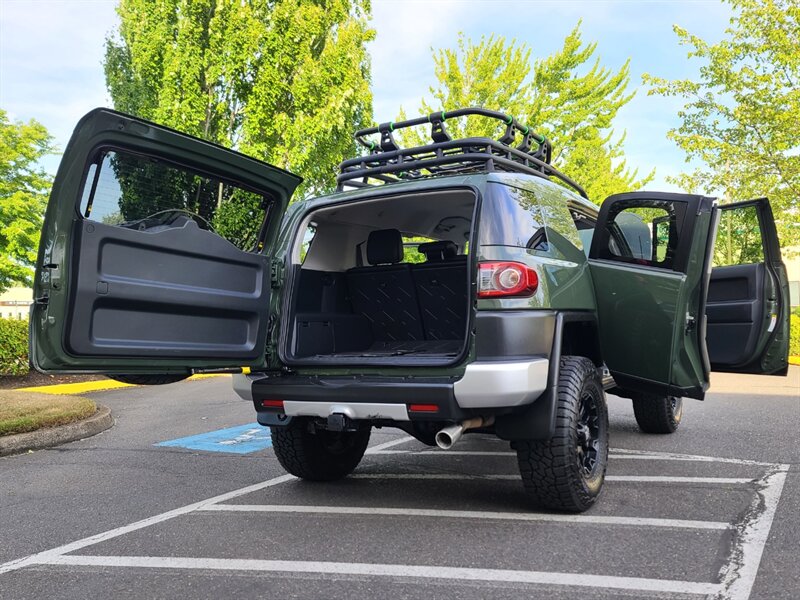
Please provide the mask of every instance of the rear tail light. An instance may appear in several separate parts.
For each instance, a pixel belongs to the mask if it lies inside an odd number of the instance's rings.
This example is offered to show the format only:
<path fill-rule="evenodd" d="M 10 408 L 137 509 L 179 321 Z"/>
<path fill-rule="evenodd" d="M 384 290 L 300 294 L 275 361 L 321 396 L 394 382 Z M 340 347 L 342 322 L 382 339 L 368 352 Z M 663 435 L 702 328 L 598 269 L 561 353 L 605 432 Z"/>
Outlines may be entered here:
<path fill-rule="evenodd" d="M 538 274 L 533 268 L 521 263 L 513 262 L 485 262 L 479 263 L 478 286 L 478 298 L 508 297 L 520 297 L 531 296 L 536 292 L 538 285 Z"/>

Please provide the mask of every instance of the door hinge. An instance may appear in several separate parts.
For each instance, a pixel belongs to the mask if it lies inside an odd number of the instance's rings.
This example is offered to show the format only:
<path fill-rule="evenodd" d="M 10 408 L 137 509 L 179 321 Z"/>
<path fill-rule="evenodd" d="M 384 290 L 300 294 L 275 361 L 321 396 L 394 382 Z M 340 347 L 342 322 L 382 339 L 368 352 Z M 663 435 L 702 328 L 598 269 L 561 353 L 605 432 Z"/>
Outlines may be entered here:
<path fill-rule="evenodd" d="M 271 263 L 271 271 L 270 275 L 272 288 L 278 288 L 282 286 L 284 278 L 284 261 L 279 259 L 273 259 Z"/>
<path fill-rule="evenodd" d="M 685 323 L 685 332 L 687 334 L 695 328 L 696 324 L 696 319 L 692 314 L 687 313 Z"/>
<path fill-rule="evenodd" d="M 61 283 L 61 271 L 59 267 L 59 264 L 50 262 L 42 265 L 43 274 L 43 282 L 53 289 L 60 289 Z"/>

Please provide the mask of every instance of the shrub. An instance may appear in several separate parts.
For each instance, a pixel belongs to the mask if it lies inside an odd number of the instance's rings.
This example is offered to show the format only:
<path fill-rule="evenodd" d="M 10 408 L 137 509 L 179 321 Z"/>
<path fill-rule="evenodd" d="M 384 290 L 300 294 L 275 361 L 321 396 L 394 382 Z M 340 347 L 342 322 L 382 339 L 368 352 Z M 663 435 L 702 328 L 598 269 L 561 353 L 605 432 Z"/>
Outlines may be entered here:
<path fill-rule="evenodd" d="M 789 356 L 800 356 L 800 316 L 792 314 L 790 318 L 790 345 Z"/>
<path fill-rule="evenodd" d="M 28 355 L 28 320 L 0 318 L 0 376 L 17 375 L 24 375 L 29 371 Z"/>

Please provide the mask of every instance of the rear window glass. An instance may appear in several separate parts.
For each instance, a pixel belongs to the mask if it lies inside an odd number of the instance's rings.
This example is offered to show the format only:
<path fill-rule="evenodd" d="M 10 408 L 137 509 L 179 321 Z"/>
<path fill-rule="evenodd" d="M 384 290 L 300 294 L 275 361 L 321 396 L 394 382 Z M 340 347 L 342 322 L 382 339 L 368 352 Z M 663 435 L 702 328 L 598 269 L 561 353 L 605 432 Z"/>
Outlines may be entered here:
<path fill-rule="evenodd" d="M 103 151 L 88 169 L 80 204 L 80 213 L 84 218 L 110 225 L 145 231 L 180 226 L 188 219 L 195 221 L 202 229 L 213 231 L 243 250 L 258 250 L 258 241 L 268 201 L 264 196 L 244 189 L 228 182 L 156 158 L 119 151 Z"/>
<path fill-rule="evenodd" d="M 420 244 L 422 244 L 437 241 L 423 236 L 409 236 L 403 235 L 403 248 L 404 254 L 402 262 L 407 263 L 422 263 L 426 261 L 426 256 L 418 251 Z"/>
<path fill-rule="evenodd" d="M 549 248 L 540 207 L 534 194 L 527 190 L 501 185 L 493 185 L 492 191 L 482 203 L 479 238 L 480 244 L 486 246 L 497 245 L 523 247 L 546 252 Z"/>

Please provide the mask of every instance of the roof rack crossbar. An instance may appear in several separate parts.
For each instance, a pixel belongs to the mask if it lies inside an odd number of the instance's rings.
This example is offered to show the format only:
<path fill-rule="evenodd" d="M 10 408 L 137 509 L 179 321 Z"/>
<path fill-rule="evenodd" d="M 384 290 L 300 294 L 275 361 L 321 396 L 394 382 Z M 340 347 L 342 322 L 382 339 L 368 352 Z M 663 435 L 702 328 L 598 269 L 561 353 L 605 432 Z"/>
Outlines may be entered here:
<path fill-rule="evenodd" d="M 479 107 L 470 107 L 447 111 L 442 111 L 425 116 L 398 122 L 390 122 L 357 131 L 354 137 L 360 141 L 366 136 L 381 132 L 384 127 L 390 129 L 390 131 L 432 123 L 436 120 L 442 121 L 463 116 L 482 116 L 499 120 L 515 129 L 524 135 L 530 133 L 530 128 L 526 125 L 521 123 L 512 116 L 501 112 Z M 546 137 L 539 134 L 533 134 L 538 143 L 546 143 Z M 369 148 L 368 143 L 365 147 Z"/>
<path fill-rule="evenodd" d="M 425 161 L 425 168 L 435 169 L 434 172 L 451 174 L 474 171 L 474 167 L 460 168 L 440 169 L 449 165 L 457 165 L 467 163 L 484 163 L 488 167 L 490 163 L 494 163 L 493 167 L 486 170 L 524 173 L 547 179 L 552 175 L 574 188 L 583 198 L 588 198 L 584 190 L 570 178 L 549 166 L 544 171 L 539 167 L 534 168 L 504 157 L 485 153 L 470 153 L 466 154 L 447 155 Z M 406 172 L 411 165 L 400 163 L 388 163 L 358 168 L 354 165 L 343 172 L 337 177 L 337 182 L 340 186 L 345 182 L 349 183 L 354 180 L 380 179 L 386 181 L 385 175 Z M 398 178 L 393 181 L 423 178 L 419 177 Z M 360 181 L 358 187 L 364 187 Z"/>
<path fill-rule="evenodd" d="M 340 173 L 337 178 L 338 189 L 342 190 L 344 184 L 352 185 L 359 179 L 358 188 L 369 184 L 370 179 L 386 183 L 396 181 L 418 179 L 432 175 L 489 171 L 518 172 L 531 174 L 545 178 L 554 177 L 576 190 L 582 197 L 587 198 L 585 190 L 570 178 L 550 165 L 552 146 L 545 136 L 535 133 L 528 127 L 507 114 L 478 107 L 472 107 L 437 113 L 399 122 L 390 122 L 357 131 L 354 136 L 359 145 L 369 150 L 369 154 L 344 161 L 340 164 Z M 501 120 L 507 127 L 499 140 L 475 137 L 453 140 L 445 126 L 444 120 L 469 115 L 477 115 Z M 392 134 L 396 130 L 430 123 L 432 144 L 409 148 L 400 148 Z M 380 133 L 379 145 L 365 137 Z M 518 133 L 522 135 L 522 140 L 517 146 L 513 146 Z"/>

